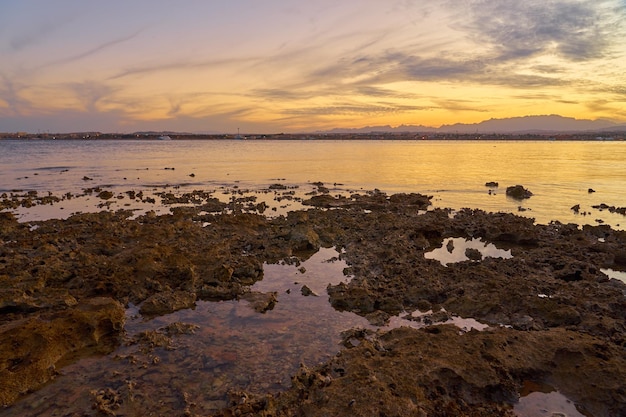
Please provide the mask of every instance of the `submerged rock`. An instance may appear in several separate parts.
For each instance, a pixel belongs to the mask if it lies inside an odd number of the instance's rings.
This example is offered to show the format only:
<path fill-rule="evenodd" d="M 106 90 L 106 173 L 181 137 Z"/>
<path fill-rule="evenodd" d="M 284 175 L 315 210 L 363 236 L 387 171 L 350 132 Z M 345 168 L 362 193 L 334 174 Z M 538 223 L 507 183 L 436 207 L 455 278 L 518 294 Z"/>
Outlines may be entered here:
<path fill-rule="evenodd" d="M 242 295 L 241 298 L 249 302 L 251 307 L 256 311 L 260 313 L 264 313 L 268 311 L 273 309 L 278 300 L 277 296 L 277 292 L 261 293 L 263 292 L 249 292 Z"/>
<path fill-rule="evenodd" d="M 532 192 L 525 188 L 521 185 L 517 185 L 513 186 L 507 187 L 506 191 L 506 195 L 519 200 L 530 198 L 533 194 Z"/>
<path fill-rule="evenodd" d="M 258 215 L 213 213 L 200 215 L 191 210 L 160 216 L 153 213 L 130 220 L 130 213 L 94 213 L 36 223 L 36 227 L 18 223 L 13 215 L 0 215 L 0 403 L 10 405 L 24 393 L 33 391 L 55 375 L 55 366 L 92 351 L 107 352 L 121 340 L 125 304 L 139 305 L 143 314 L 161 314 L 193 306 L 196 300 L 246 300 L 257 313 L 269 312 L 278 302 L 277 292 L 253 293 L 249 288 L 263 277 L 264 264 L 284 262 L 297 268 L 316 248 L 335 246 L 348 266 L 344 273 L 351 280 L 327 287 L 330 305 L 362 316 L 377 326 L 392 324 L 395 314 L 421 311 L 423 328 L 353 332 L 345 349 L 315 368 L 304 367 L 294 377 L 293 387 L 280 386 L 281 394 L 267 394 L 277 386 L 251 387 L 262 395 L 239 393 L 237 404 L 227 403 L 226 391 L 249 383 L 244 373 L 237 387 L 227 387 L 223 379 L 194 391 L 170 375 L 191 370 L 200 377 L 203 370 L 238 359 L 226 346 L 222 359 L 208 356 L 174 363 L 156 355 L 136 364 L 130 356 L 122 374 L 108 373 L 94 393 L 95 410 L 83 410 L 82 414 L 111 410 L 131 416 L 140 405 L 143 414 L 262 415 L 425 415 L 486 416 L 509 414 L 524 379 L 549 380 L 571 399 L 594 415 L 625 415 L 623 383 L 626 379 L 624 314 L 626 285 L 618 280 L 608 280 L 602 269 L 626 270 L 626 233 L 606 226 L 541 225 L 526 217 L 475 210 L 423 210 L 431 199 L 415 194 L 388 195 L 374 192 L 341 199 L 327 195 L 308 210 L 269 219 Z M 511 252 L 510 259 L 485 257 L 479 262 L 440 263 L 424 256 L 427 247 L 455 251 L 445 240 L 453 237 L 486 241 Z M 174 325 L 139 334 L 134 343 L 153 347 L 154 353 L 177 346 L 175 339 L 205 337 L 212 329 Z M 164 404 L 145 383 L 132 389 L 140 403 L 131 403 L 124 381 L 160 381 L 160 371 L 167 374 L 160 392 L 172 392 L 172 400 Z M 464 331 L 442 323 L 451 317 L 473 318 L 492 327 L 485 331 Z M 217 389 L 222 396 L 208 399 L 206 393 Z M 266 373 L 274 364 L 260 364 Z"/>
<path fill-rule="evenodd" d="M 188 291 L 167 291 L 152 295 L 142 303 L 140 310 L 140 313 L 144 315 L 153 316 L 168 314 L 178 310 L 195 307 L 196 294 Z"/>
<path fill-rule="evenodd" d="M 483 257 L 481 251 L 477 249 L 473 248 L 467 248 L 465 251 L 465 256 L 470 260 L 474 261 L 478 261 L 482 260 Z"/>
<path fill-rule="evenodd" d="M 318 294 L 317 294 L 306 285 L 303 285 L 301 288 L 301 294 L 304 296 L 318 296 Z"/>

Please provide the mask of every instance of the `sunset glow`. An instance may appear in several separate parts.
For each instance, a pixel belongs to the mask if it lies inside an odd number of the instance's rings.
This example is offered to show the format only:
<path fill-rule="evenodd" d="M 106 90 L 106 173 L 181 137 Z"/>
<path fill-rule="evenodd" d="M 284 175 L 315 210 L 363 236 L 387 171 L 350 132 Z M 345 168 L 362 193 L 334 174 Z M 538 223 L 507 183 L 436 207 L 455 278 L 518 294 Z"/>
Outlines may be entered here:
<path fill-rule="evenodd" d="M 253 0 L 158 2 L 142 0 L 98 2 L 26 0 L 0 3 L 0 131 L 81 131 L 130 132 L 138 130 L 170 130 L 194 132 L 287 132 L 384 125 L 413 125 L 436 126 L 526 115 L 554 114 L 581 119 L 605 119 L 626 123 L 626 29 L 626 3 L 622 0 L 531 0 L 369 1 L 317 1 Z"/>

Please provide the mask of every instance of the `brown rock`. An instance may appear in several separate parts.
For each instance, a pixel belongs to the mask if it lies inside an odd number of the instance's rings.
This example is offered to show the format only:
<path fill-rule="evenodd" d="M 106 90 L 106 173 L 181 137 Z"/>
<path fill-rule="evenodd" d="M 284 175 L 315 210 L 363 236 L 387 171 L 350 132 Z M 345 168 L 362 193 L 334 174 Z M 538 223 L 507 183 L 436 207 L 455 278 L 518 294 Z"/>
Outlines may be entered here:
<path fill-rule="evenodd" d="M 533 193 L 528 190 L 521 185 L 517 185 L 513 186 L 507 187 L 506 191 L 506 195 L 519 200 L 530 198 L 533 194 Z"/>
<path fill-rule="evenodd" d="M 277 296 L 277 292 L 261 293 L 263 292 L 249 292 L 242 295 L 241 298 L 249 302 L 252 308 L 256 311 L 260 313 L 264 313 L 268 311 L 273 309 L 275 305 L 278 301 Z"/>
<path fill-rule="evenodd" d="M 56 373 L 55 364 L 64 357 L 70 354 L 78 354 L 82 352 L 109 352 L 118 343 L 124 324 L 125 314 L 123 306 L 110 298 L 94 298 L 83 301 L 75 307 L 60 313 L 44 316 L 33 316 L 0 326 L 0 400 L 0 405 L 8 405 L 15 401 L 20 395 L 37 388 L 52 378 Z"/>
<path fill-rule="evenodd" d="M 168 314 L 178 310 L 195 307 L 196 293 L 185 291 L 167 291 L 152 295 L 141 304 L 140 313 L 144 315 L 153 316 Z"/>

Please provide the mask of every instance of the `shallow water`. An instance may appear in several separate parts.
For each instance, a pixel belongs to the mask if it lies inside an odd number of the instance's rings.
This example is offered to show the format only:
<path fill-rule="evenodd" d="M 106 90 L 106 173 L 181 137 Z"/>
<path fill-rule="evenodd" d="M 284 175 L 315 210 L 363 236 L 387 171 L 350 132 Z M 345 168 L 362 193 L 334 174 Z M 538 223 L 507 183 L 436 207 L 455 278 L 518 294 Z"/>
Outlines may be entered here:
<path fill-rule="evenodd" d="M 219 191 L 224 189 L 261 190 L 276 182 L 304 188 L 319 180 L 336 192 L 347 193 L 377 188 L 386 193 L 417 192 L 434 196 L 433 206 L 457 209 L 465 207 L 516 213 L 534 218 L 541 223 L 557 220 L 567 223 L 598 224 L 598 220 L 622 229 L 626 228 L 626 220 L 623 215 L 591 208 L 602 203 L 617 207 L 626 207 L 625 170 L 626 142 L 470 141 L 349 141 L 333 140 L 295 141 L 239 141 L 217 140 L 195 141 L 150 141 L 144 140 L 76 141 L 0 140 L 0 193 L 18 189 L 61 194 L 68 192 L 77 193 L 83 188 L 101 186 L 119 193 L 129 190 L 158 190 L 168 186 L 183 191 L 198 189 Z M 506 186 L 522 184 L 535 194 L 529 199 L 518 201 L 505 196 Z M 72 206 L 48 215 L 61 216 L 82 208 L 81 201 Z M 484 185 L 489 181 L 498 181 L 499 187 L 491 190 Z M 581 206 L 579 215 L 570 209 L 577 204 Z M 86 205 L 96 205 L 99 199 L 92 198 Z M 124 208 L 122 200 L 115 207 Z"/>
<path fill-rule="evenodd" d="M 626 283 L 626 272 L 622 271 L 618 271 L 608 268 L 604 269 L 601 269 L 601 273 L 602 272 L 612 279 L 616 279 Z"/>
<path fill-rule="evenodd" d="M 442 265 L 446 266 L 451 263 L 455 263 L 465 261 L 471 259 L 466 255 L 468 249 L 477 251 L 480 255 L 481 259 L 487 257 L 508 259 L 512 258 L 511 251 L 497 248 L 494 244 L 485 242 L 480 239 L 448 238 L 443 241 L 442 246 L 424 254 L 425 258 L 438 260 Z"/>
<path fill-rule="evenodd" d="M 80 193 L 84 188 L 99 187 L 113 191 L 116 197 L 105 201 L 92 194 L 65 200 L 52 206 L 38 206 L 16 210 L 22 221 L 69 216 L 72 212 L 126 209 L 156 210 L 157 214 L 169 213 L 169 207 L 130 199 L 125 191 L 142 191 L 151 196 L 164 191 L 179 194 L 195 190 L 209 190 L 224 203 L 238 197 L 252 196 L 271 205 L 266 214 L 275 215 L 303 207 L 300 200 L 316 188 L 313 182 L 322 181 L 332 194 L 347 194 L 377 188 L 385 192 L 417 192 L 432 195 L 435 207 L 469 208 L 520 213 L 546 223 L 551 220 L 597 225 L 596 218 L 619 229 L 626 226 L 624 216 L 590 208 L 601 203 L 626 207 L 623 166 L 626 157 L 626 143 L 472 142 L 287 141 L 186 141 L 182 142 L 116 141 L 86 142 L 0 141 L 0 192 L 37 190 L 40 194 Z M 145 350 L 143 344 L 131 343 L 108 355 L 81 359 L 61 369 L 58 378 L 0 414 L 4 416 L 30 415 L 35 416 L 62 415 L 90 410 L 98 390 L 111 389 L 123 396 L 124 415 L 161 415 L 193 405 L 193 411 L 201 415 L 225 406 L 228 391 L 233 388 L 259 393 L 285 390 L 301 362 L 311 366 L 326 360 L 340 349 L 341 332 L 356 326 L 378 330 L 360 316 L 331 308 L 325 286 L 351 279 L 342 274 L 346 265 L 334 249 L 324 249 L 300 265 L 264 265 L 264 279 L 252 286 L 253 291 L 278 293 L 278 304 L 265 314 L 255 312 L 246 301 L 198 302 L 196 307 L 146 321 L 133 306 L 128 311 L 128 342 L 147 331 L 162 335 L 169 324 L 182 322 L 197 326 L 194 334 L 172 334 L 171 345 Z M 456 239 L 430 255 L 444 263 L 466 260 L 465 249 L 471 246 L 485 256 L 507 256 L 484 242 Z M 536 194 L 522 203 L 505 197 L 504 187 L 521 183 Z M 399 326 L 423 327 L 422 313 L 393 317 L 383 330 Z M 452 317 L 449 321 L 466 330 L 486 326 L 473 320 Z M 576 203 L 592 215 L 577 215 L 569 209 Z M 319 296 L 303 296 L 300 290 L 305 284 Z M 288 185 L 288 190 L 270 191 L 269 186 L 278 183 Z M 488 181 L 499 181 L 500 187 L 492 190 L 483 185 Z"/>
<path fill-rule="evenodd" d="M 542 383 L 538 383 L 529 381 L 525 381 L 518 404 L 516 403 L 513 410 L 516 416 L 521 417 L 535 417 L 539 416 L 554 417 L 594 417 L 578 406 L 557 390 L 549 385 Z"/>
<path fill-rule="evenodd" d="M 197 302 L 196 307 L 147 320 L 138 313 L 138 307 L 132 306 L 127 310 L 126 343 L 109 355 L 84 358 L 59 369 L 60 375 L 41 389 L 28 395 L 12 407 L 0 411 L 0 416 L 47 416 L 89 411 L 98 391 L 110 389 L 119 394 L 123 401 L 119 411 L 125 415 L 168 415 L 174 410 L 184 410 L 186 396 L 195 403 L 194 412 L 203 415 L 226 406 L 229 390 L 240 390 L 260 394 L 280 391 L 291 387 L 291 376 L 296 373 L 301 363 L 310 367 L 326 361 L 340 350 L 341 332 L 357 327 L 385 331 L 398 326 L 423 327 L 430 312 L 394 317 L 383 327 L 372 326 L 365 318 L 349 312 L 340 312 L 331 307 L 326 290 L 327 285 L 351 280 L 343 272 L 347 265 L 335 248 L 322 248 L 308 259 L 296 265 L 280 264 L 264 264 L 264 278 L 253 285 L 250 290 L 264 293 L 276 291 L 278 300 L 274 308 L 264 313 L 257 313 L 247 301 Z M 165 335 L 167 327 L 175 323 L 196 326 L 193 334 L 171 334 L 171 343 L 147 349 L 145 344 L 129 343 L 147 333 Z M 455 323 L 463 332 L 473 328 L 481 330 L 488 326 L 474 320 L 452 317 L 444 323 Z M 317 295 L 304 296 L 301 290 L 304 284 Z"/>

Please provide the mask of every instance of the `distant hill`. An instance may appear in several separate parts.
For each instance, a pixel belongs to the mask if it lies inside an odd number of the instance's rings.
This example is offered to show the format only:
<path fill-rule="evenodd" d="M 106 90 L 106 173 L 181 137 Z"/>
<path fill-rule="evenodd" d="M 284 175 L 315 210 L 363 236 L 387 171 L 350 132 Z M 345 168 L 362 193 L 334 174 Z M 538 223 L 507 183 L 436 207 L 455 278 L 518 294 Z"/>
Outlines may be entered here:
<path fill-rule="evenodd" d="M 394 128 L 388 125 L 384 125 L 382 126 L 368 126 L 361 128 L 337 128 L 329 130 L 324 131 L 321 133 L 360 133 L 383 132 L 417 132 L 421 133 L 430 132 L 436 132 L 440 130 L 434 127 L 430 127 L 421 125 L 401 125 Z"/>
<path fill-rule="evenodd" d="M 459 133 L 463 134 L 480 133 L 484 134 L 495 133 L 548 133 L 594 132 L 611 131 L 626 131 L 626 124 L 619 124 L 606 120 L 594 120 L 578 119 L 556 115 L 534 115 L 499 119 L 491 119 L 473 124 L 464 124 L 460 123 L 449 125 L 444 125 L 438 128 L 416 125 L 403 125 L 393 128 L 389 126 L 372 126 L 356 129 L 334 129 L 326 132 L 333 133 L 359 133 L 382 132 L 416 132 Z"/>
<path fill-rule="evenodd" d="M 597 131 L 618 126 L 617 124 L 606 120 L 590 120 L 570 118 L 557 115 L 539 115 L 537 116 L 531 116 L 517 117 L 502 119 L 491 119 L 475 124 L 461 124 L 445 125 L 440 127 L 438 131 L 445 132 L 474 133 L 520 133 L 565 132 Z"/>

